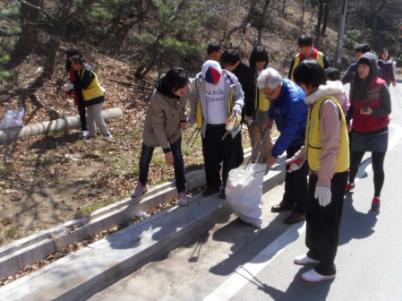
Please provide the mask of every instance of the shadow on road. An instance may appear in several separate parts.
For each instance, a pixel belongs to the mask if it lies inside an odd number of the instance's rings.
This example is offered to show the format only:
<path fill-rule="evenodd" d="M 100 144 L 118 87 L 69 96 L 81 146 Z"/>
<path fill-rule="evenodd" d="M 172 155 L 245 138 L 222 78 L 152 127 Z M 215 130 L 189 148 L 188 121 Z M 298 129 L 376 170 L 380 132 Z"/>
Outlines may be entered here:
<path fill-rule="evenodd" d="M 343 215 L 340 228 L 340 239 L 339 244 L 341 245 L 345 244 L 349 242 L 353 239 L 363 239 L 369 236 L 374 233 L 374 227 L 377 221 L 377 217 L 376 214 L 370 211 L 366 213 L 358 211 L 354 208 L 353 203 L 353 199 L 352 194 L 347 194 L 344 201 Z M 370 205 L 368 202 L 368 207 Z"/>

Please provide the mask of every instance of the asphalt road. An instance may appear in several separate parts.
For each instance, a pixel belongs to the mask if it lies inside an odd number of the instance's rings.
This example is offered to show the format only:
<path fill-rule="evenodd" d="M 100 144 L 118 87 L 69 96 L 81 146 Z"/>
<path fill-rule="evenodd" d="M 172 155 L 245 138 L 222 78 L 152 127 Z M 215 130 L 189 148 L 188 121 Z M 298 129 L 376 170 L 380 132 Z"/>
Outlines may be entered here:
<path fill-rule="evenodd" d="M 281 199 L 283 189 L 282 185 L 264 194 L 264 227 L 260 230 L 256 230 L 233 217 L 228 220 L 221 221 L 209 232 L 194 238 L 193 242 L 173 251 L 166 257 L 150 263 L 101 292 L 93 296 L 90 300 L 111 300 L 115 301 L 134 300 L 213 300 L 251 300 L 255 301 L 262 300 L 349 300 L 402 301 L 402 106 L 402 83 L 397 89 L 391 87 L 393 111 L 391 117 L 389 149 L 385 161 L 385 183 L 382 195 L 381 212 L 377 215 L 369 211 L 374 190 L 373 185 L 370 155 L 366 155 L 359 172 L 354 192 L 346 196 L 341 226 L 340 245 L 336 259 L 337 277 L 331 282 L 308 284 L 299 278 L 306 269 L 292 264 L 293 257 L 307 252 L 304 244 L 305 234 L 305 224 L 301 223 L 291 226 L 284 225 L 282 221 L 286 213 L 278 215 L 270 213 L 269 208 Z"/>

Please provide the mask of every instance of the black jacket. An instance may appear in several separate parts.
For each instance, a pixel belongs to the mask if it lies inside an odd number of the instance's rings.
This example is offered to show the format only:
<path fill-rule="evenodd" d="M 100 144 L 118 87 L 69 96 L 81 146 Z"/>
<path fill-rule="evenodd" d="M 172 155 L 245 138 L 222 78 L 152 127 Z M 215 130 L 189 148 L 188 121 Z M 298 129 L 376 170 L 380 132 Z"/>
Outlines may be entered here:
<path fill-rule="evenodd" d="M 233 71 L 240 83 L 245 94 L 244 103 L 242 114 L 243 120 L 245 115 L 248 116 L 255 116 L 255 108 L 256 88 L 255 77 L 254 73 L 251 68 L 241 62 Z"/>

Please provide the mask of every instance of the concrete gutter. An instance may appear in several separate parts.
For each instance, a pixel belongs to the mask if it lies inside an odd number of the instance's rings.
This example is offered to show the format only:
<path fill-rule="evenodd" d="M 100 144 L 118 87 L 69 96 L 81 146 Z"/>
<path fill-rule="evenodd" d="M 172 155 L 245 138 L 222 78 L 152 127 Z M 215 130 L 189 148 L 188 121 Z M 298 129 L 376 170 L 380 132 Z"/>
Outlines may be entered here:
<path fill-rule="evenodd" d="M 6 144 L 21 138 L 36 135 L 45 134 L 49 134 L 53 132 L 64 131 L 71 129 L 80 128 L 80 119 L 78 115 L 73 117 L 66 117 L 59 119 L 38 123 L 28 125 L 21 128 L 12 128 L 8 129 L 0 130 L 0 144 Z M 113 108 L 109 109 L 103 110 L 103 116 L 105 120 L 114 119 L 120 118 L 123 114 L 121 108 Z"/>
<path fill-rule="evenodd" d="M 178 247 L 199 233 L 207 231 L 218 221 L 229 217 L 231 211 L 227 202 L 216 197 L 204 198 L 199 194 L 190 199 L 190 206 L 185 208 L 176 207 L 168 211 L 156 215 L 137 224 L 132 225 L 52 263 L 40 270 L 19 279 L 5 286 L 0 289 L 0 299 L 5 300 L 77 300 L 84 300 L 152 260 L 166 254 L 171 250 Z M 277 169 L 269 172 L 264 179 L 264 192 L 282 182 L 284 178 L 283 163 Z"/>
<path fill-rule="evenodd" d="M 56 251 L 61 250 L 74 242 L 80 241 L 90 236 L 100 232 L 113 226 L 126 223 L 141 211 L 148 211 L 165 202 L 177 196 L 176 188 L 173 181 L 156 186 L 151 189 L 143 199 L 138 203 L 131 202 L 130 197 L 100 209 L 88 216 L 68 221 L 60 225 L 39 232 L 11 243 L 0 248 L 0 277 L 7 277 L 15 274 L 26 266 L 34 264 L 45 258 L 50 254 Z M 188 173 L 186 176 L 189 191 L 204 185 L 205 181 L 204 170 L 198 170 Z"/>

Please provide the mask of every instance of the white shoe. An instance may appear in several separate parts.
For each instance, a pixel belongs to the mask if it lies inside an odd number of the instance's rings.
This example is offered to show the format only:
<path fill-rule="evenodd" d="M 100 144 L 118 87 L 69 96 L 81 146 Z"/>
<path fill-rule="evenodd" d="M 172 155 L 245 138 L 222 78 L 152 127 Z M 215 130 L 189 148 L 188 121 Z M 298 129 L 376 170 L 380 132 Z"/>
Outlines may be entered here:
<path fill-rule="evenodd" d="M 188 206 L 189 205 L 189 201 L 186 193 L 185 191 L 180 193 L 179 194 L 179 206 L 184 207 L 184 206 Z"/>
<path fill-rule="evenodd" d="M 296 257 L 295 257 L 293 262 L 297 265 L 306 265 L 315 264 L 319 263 L 319 261 L 311 258 L 306 255 L 300 255 Z"/>
<path fill-rule="evenodd" d="M 114 139 L 112 135 L 110 133 L 109 135 L 102 137 L 106 140 L 109 141 L 113 141 Z"/>
<path fill-rule="evenodd" d="M 82 138 L 86 139 L 86 137 L 87 139 L 89 135 L 89 131 L 85 130 L 81 132 L 83 133 L 81 134 Z"/>
<path fill-rule="evenodd" d="M 304 281 L 311 282 L 318 282 L 330 280 L 335 278 L 336 275 L 335 274 L 331 275 L 322 275 L 317 272 L 313 269 L 310 270 L 302 274 L 301 277 Z"/>

